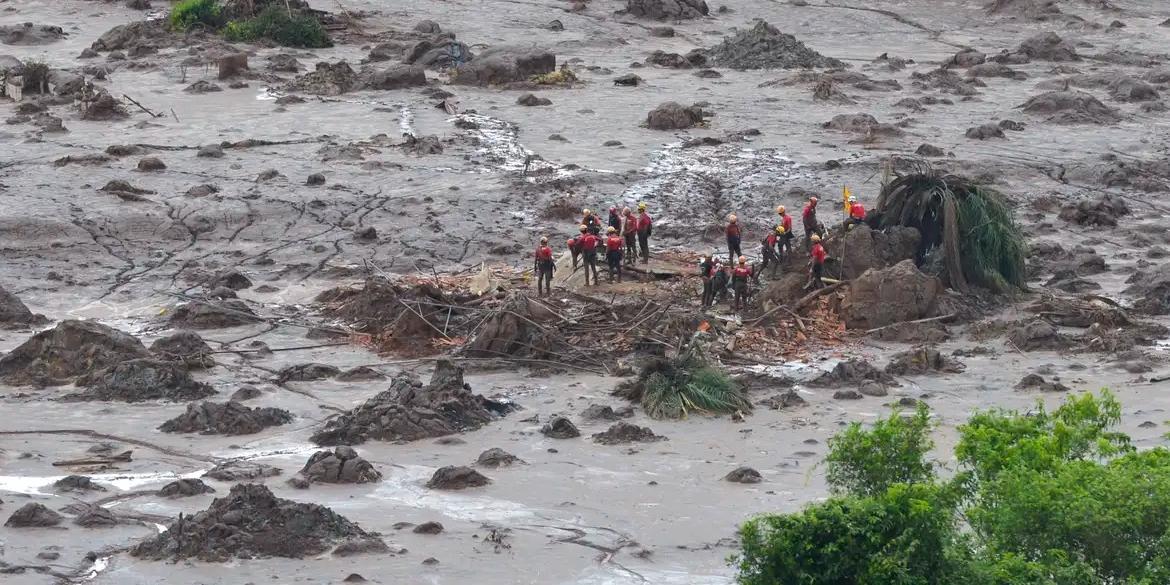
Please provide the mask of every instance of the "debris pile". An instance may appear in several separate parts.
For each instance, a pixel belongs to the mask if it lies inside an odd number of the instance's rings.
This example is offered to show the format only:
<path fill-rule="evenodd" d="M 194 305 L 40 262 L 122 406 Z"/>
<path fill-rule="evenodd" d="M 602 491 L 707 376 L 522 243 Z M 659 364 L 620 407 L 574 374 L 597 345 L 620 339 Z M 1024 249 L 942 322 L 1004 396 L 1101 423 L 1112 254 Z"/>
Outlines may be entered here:
<path fill-rule="evenodd" d="M 296 502 L 275 497 L 267 487 L 259 484 L 241 484 L 233 487 L 227 496 L 215 499 L 207 510 L 180 519 L 170 524 L 165 532 L 148 539 L 131 549 L 132 556 L 153 560 L 168 560 L 192 558 L 207 562 L 226 562 L 234 558 L 248 559 L 269 557 L 304 558 L 322 554 L 342 540 L 356 538 L 365 539 L 373 537 L 347 519 L 320 505 Z"/>
<path fill-rule="evenodd" d="M 1019 107 L 1029 113 L 1046 116 L 1047 121 L 1058 124 L 1091 124 L 1108 125 L 1120 121 L 1121 117 L 1118 111 L 1105 105 L 1093 95 L 1082 91 L 1065 90 L 1048 92 L 1032 97 Z"/>
<path fill-rule="evenodd" d="M 198 333 L 191 331 L 179 331 L 171 335 L 156 340 L 150 347 L 151 352 L 162 359 L 184 364 L 187 368 L 198 369 L 204 369 L 214 367 L 215 363 L 211 356 L 211 349 Z"/>
<path fill-rule="evenodd" d="M 235 298 L 228 298 L 212 302 L 205 300 L 195 300 L 178 306 L 171 315 L 169 322 L 173 327 L 181 329 L 214 329 L 241 326 L 257 323 L 261 320 L 245 302 Z"/>
<path fill-rule="evenodd" d="M 136 358 L 149 358 L 150 354 L 140 341 L 128 334 L 94 321 L 65 320 L 51 329 L 38 333 L 0 359 L 0 378 L 10 385 L 59 385 L 68 383 L 74 378 Z"/>
<path fill-rule="evenodd" d="M 604 432 L 592 435 L 593 442 L 604 445 L 615 445 L 633 443 L 644 443 L 662 441 L 668 438 L 656 434 L 648 427 L 641 427 L 625 422 L 617 422 Z"/>
<path fill-rule="evenodd" d="M 809 382 L 809 386 L 833 388 L 849 385 L 859 385 L 867 381 L 872 381 L 892 385 L 897 383 L 891 375 L 875 367 L 867 361 L 859 358 L 853 358 L 837 363 L 830 372 L 826 372 Z"/>
<path fill-rule="evenodd" d="M 924 274 L 917 268 L 912 260 L 905 260 L 890 268 L 869 270 L 851 282 L 840 310 L 847 327 L 854 329 L 871 329 L 906 321 L 910 321 L 933 316 L 937 308 L 938 299 L 943 290 L 942 284 L 938 279 Z"/>
<path fill-rule="evenodd" d="M 952 357 L 942 354 L 936 347 L 928 346 L 919 346 L 907 351 L 896 354 L 885 368 L 886 373 L 899 376 L 918 375 L 937 373 L 962 373 L 965 369 L 965 365 Z"/>
<path fill-rule="evenodd" d="M 448 360 L 440 360 L 436 364 L 430 383 L 425 386 L 414 374 L 400 374 L 391 381 L 391 387 L 346 413 L 329 421 L 325 428 L 312 436 L 311 440 L 319 445 L 354 445 L 370 440 L 397 441 L 412 441 L 443 436 L 479 428 L 512 410 L 509 405 L 473 394 L 463 380 L 463 369 Z"/>
<path fill-rule="evenodd" d="M 78 379 L 77 384 L 86 387 L 85 391 L 69 395 L 67 399 L 83 401 L 91 400 L 137 402 L 152 400 L 183 402 L 209 397 L 217 393 L 209 385 L 195 381 L 184 367 L 178 364 L 153 358 L 144 358 L 125 361 L 105 369 L 87 374 Z"/>
<path fill-rule="evenodd" d="M 634 17 L 658 20 L 679 20 L 700 18 L 709 14 L 709 8 L 704 0 L 627 0 L 626 12 Z"/>
<path fill-rule="evenodd" d="M 485 50 L 471 61 L 458 65 L 451 74 L 451 82 L 457 85 L 496 86 L 528 85 L 531 78 L 556 71 L 556 56 L 548 51 L 532 48 L 513 48 L 503 47 Z"/>
<path fill-rule="evenodd" d="M 234 401 L 222 403 L 205 402 L 188 404 L 184 413 L 163 423 L 158 429 L 163 432 L 174 433 L 192 433 L 230 435 L 238 435 L 255 434 L 269 427 L 283 425 L 292 421 L 292 414 L 282 409 L 267 407 L 250 408 Z"/>
<path fill-rule="evenodd" d="M 576 426 L 569 418 L 555 414 L 541 429 L 541 434 L 550 438 L 557 439 L 568 439 L 580 437 L 580 431 Z"/>
<path fill-rule="evenodd" d="M 357 484 L 379 482 L 382 478 L 382 474 L 375 469 L 371 463 L 359 456 L 355 450 L 346 446 L 340 446 L 331 451 L 320 451 L 313 454 L 300 472 L 298 476 L 289 482 L 295 485 L 299 484 L 298 479 L 306 487 L 312 483 Z"/>
<path fill-rule="evenodd" d="M 58 525 L 63 521 L 63 517 L 58 513 L 39 503 L 27 503 L 11 515 L 5 523 L 5 527 L 18 528 L 43 527 L 50 527 Z"/>
<path fill-rule="evenodd" d="M 761 19 L 750 29 L 740 31 L 709 51 L 709 57 L 719 66 L 742 70 L 763 69 L 781 69 L 842 68 L 846 66 L 842 61 L 822 55 L 806 46 L 791 35 L 782 32 Z"/>

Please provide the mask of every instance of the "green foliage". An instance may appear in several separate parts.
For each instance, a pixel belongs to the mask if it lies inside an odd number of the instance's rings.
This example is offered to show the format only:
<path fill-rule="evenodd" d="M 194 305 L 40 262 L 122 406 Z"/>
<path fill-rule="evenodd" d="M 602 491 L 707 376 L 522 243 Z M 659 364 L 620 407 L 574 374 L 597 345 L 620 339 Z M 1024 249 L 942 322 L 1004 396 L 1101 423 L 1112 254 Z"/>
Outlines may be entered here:
<path fill-rule="evenodd" d="M 640 403 L 647 414 L 653 418 L 683 418 L 692 413 L 732 413 L 738 411 L 750 411 L 751 405 L 742 388 L 723 371 L 711 365 L 696 339 L 674 359 L 654 362 L 644 367 L 632 389 L 627 391 L 619 390 L 621 394 Z"/>
<path fill-rule="evenodd" d="M 200 25 L 214 30 L 223 25 L 223 10 L 218 0 L 182 0 L 173 6 L 169 18 L 169 23 L 172 30 L 185 31 L 193 26 Z"/>
<path fill-rule="evenodd" d="M 43 93 L 48 92 L 50 73 L 50 69 L 48 65 L 41 61 L 29 60 L 24 63 L 20 73 L 22 77 L 24 91 Z"/>
<path fill-rule="evenodd" d="M 830 452 L 827 457 L 827 480 L 835 492 L 865 495 L 875 495 L 883 493 L 895 483 L 928 483 L 934 481 L 933 465 L 925 459 L 933 444 L 929 436 L 930 418 L 928 407 L 922 404 L 911 417 L 895 411 L 886 419 L 877 421 L 871 430 L 864 430 L 859 423 L 854 423 L 829 441 Z"/>
<path fill-rule="evenodd" d="M 924 455 L 930 447 L 928 420 L 921 409 L 912 419 L 893 415 L 867 431 L 854 424 L 830 442 L 829 481 L 839 495 L 794 514 L 760 516 L 743 525 L 740 532 L 744 548 L 737 561 L 741 585 L 830 584 L 869 585 L 1150 585 L 1170 583 L 1170 449 L 1134 450 L 1127 436 L 1113 430 L 1120 419 L 1120 405 L 1108 391 L 1098 395 L 1073 396 L 1051 413 L 1040 405 L 1031 413 L 995 410 L 975 414 L 961 428 L 956 454 L 961 465 L 957 478 L 946 483 L 935 477 Z"/>
<path fill-rule="evenodd" d="M 974 186 L 970 188 L 967 196 L 960 198 L 958 206 L 958 222 L 962 231 L 960 242 L 964 272 L 973 280 L 987 284 L 992 284 L 992 288 L 1005 293 L 1011 284 L 1022 289 L 1025 285 L 1024 258 L 1027 252 L 1022 232 L 1016 226 L 1012 212 L 1000 194 L 985 187 Z"/>
<path fill-rule="evenodd" d="M 230 22 L 224 30 L 224 37 L 230 41 L 252 42 L 262 39 L 267 39 L 283 46 L 302 48 L 321 48 L 333 46 L 328 33 L 321 23 L 312 15 L 296 12 L 291 13 L 283 7 L 273 4 L 265 8 L 253 18 Z"/>

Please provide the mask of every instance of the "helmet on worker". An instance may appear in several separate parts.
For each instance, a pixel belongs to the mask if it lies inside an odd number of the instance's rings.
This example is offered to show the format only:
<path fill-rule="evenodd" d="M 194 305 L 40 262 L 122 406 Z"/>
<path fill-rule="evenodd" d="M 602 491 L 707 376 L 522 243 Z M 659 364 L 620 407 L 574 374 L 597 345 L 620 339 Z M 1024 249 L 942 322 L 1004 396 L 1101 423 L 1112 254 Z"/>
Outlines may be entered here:
<path fill-rule="evenodd" d="M 786 213 L 786 207 L 783 205 L 779 205 L 776 209 L 776 213 L 782 215 Z"/>
<path fill-rule="evenodd" d="M 817 234 L 813 234 L 809 239 L 813 242 L 819 242 L 821 241 L 821 237 Z"/>
<path fill-rule="evenodd" d="M 549 240 L 548 241 L 548 237 L 541 237 L 540 242 L 542 244 L 547 244 Z"/>
<path fill-rule="evenodd" d="M 740 256 L 738 259 L 739 264 L 746 264 L 747 260 L 746 256 Z"/>
<path fill-rule="evenodd" d="M 776 227 L 776 233 L 781 235 L 785 234 L 786 230 L 785 229 L 782 225 Z"/>
<path fill-rule="evenodd" d="M 638 203 L 637 207 L 639 211 L 645 211 L 647 208 L 647 204 L 643 202 L 639 202 L 641 203 Z"/>
<path fill-rule="evenodd" d="M 819 201 L 817 197 L 813 196 L 809 198 L 809 204 L 815 206 L 818 202 Z"/>
<path fill-rule="evenodd" d="M 607 229 L 607 233 L 614 234 L 612 233 L 616 233 L 617 229 L 613 226 L 609 226 Z"/>
<path fill-rule="evenodd" d="M 588 228 L 587 227 L 586 225 L 582 224 L 579 227 L 579 231 L 582 232 L 586 232 Z"/>
<path fill-rule="evenodd" d="M 728 217 L 729 222 L 734 223 L 736 223 L 738 218 L 735 214 L 730 214 Z"/>

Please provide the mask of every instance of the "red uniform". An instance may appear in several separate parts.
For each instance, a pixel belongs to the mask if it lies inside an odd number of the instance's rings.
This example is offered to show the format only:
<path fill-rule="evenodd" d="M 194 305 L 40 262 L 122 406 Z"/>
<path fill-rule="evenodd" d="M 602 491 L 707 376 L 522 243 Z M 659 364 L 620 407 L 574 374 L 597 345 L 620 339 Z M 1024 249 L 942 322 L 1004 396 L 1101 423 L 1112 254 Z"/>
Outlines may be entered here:
<path fill-rule="evenodd" d="M 639 226 L 638 218 L 631 213 L 628 213 L 624 219 L 623 234 L 628 235 L 633 235 L 637 233 Z"/>
<path fill-rule="evenodd" d="M 751 276 L 752 272 L 751 266 L 741 265 L 736 267 L 733 271 L 733 279 L 740 280 L 745 280 Z"/>
<path fill-rule="evenodd" d="M 787 214 L 783 214 L 782 217 L 781 224 L 784 229 L 786 233 L 791 233 L 792 229 L 792 220 L 791 216 Z"/>
<path fill-rule="evenodd" d="M 592 234 L 586 234 L 580 238 L 580 242 L 581 250 L 586 253 L 595 251 L 599 243 L 599 238 Z"/>
<path fill-rule="evenodd" d="M 827 257 L 827 253 L 821 243 L 817 242 L 813 246 L 810 252 L 810 255 L 814 265 L 823 265 Z"/>
<path fill-rule="evenodd" d="M 623 239 L 615 234 L 608 236 L 605 242 L 607 252 L 620 252 L 624 243 Z"/>
<path fill-rule="evenodd" d="M 553 258 L 553 253 L 552 249 L 548 246 L 541 246 L 536 249 L 535 255 L 535 259 L 538 261 L 551 261 Z"/>
<path fill-rule="evenodd" d="M 866 216 L 866 211 L 862 204 L 855 202 L 850 206 L 850 210 L 849 214 L 851 218 L 859 220 L 864 220 Z"/>
<path fill-rule="evenodd" d="M 647 212 L 643 211 L 640 215 L 638 221 L 638 227 L 639 231 L 646 231 L 650 229 L 652 225 L 652 220 L 650 216 Z"/>
<path fill-rule="evenodd" d="M 733 237 L 737 238 L 741 236 L 741 231 L 740 227 L 738 223 L 729 223 L 726 228 L 726 234 L 729 238 Z"/>
<path fill-rule="evenodd" d="M 765 242 L 767 247 L 774 249 L 776 245 L 778 239 L 777 234 L 771 233 L 766 237 Z"/>
<path fill-rule="evenodd" d="M 810 204 L 806 204 L 803 208 L 802 213 L 802 220 L 806 222 L 810 221 L 810 216 L 815 219 L 816 207 Z"/>

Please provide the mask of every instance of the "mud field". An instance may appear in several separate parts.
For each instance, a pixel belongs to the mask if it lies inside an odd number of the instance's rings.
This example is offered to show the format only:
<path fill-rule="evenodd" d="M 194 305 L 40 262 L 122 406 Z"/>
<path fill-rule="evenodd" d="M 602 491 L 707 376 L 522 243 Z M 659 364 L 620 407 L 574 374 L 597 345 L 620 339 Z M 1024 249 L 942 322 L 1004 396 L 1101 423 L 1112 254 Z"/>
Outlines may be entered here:
<path fill-rule="evenodd" d="M 1126 408 L 1121 427 L 1141 446 L 1164 444 L 1170 399 L 1170 150 L 1170 5 L 1158 0 L 970 0 L 715 1 L 705 15 L 677 11 L 655 20 L 622 0 L 310 1 L 330 17 L 334 48 L 310 50 L 227 42 L 211 34 L 158 32 L 168 1 L 0 0 L 0 56 L 48 64 L 57 94 L 90 80 L 113 100 L 82 111 L 74 94 L 0 99 L 0 284 L 3 288 L 0 375 L 0 579 L 5 583 L 168 583 L 671 584 L 731 584 L 738 523 L 760 512 L 793 510 L 827 494 L 819 463 L 838 429 L 922 400 L 936 417 L 940 452 L 949 453 L 955 429 L 974 409 L 1061 401 L 1068 392 L 1111 388 Z M 637 349 L 574 322 L 560 329 L 581 351 L 569 358 L 435 360 L 484 326 L 474 312 L 422 320 L 431 346 L 378 343 L 380 331 L 320 293 L 377 277 L 444 284 L 491 272 L 499 297 L 534 292 L 521 274 L 539 237 L 548 234 L 559 254 L 580 210 L 647 203 L 655 219 L 654 253 L 685 267 L 651 269 L 699 312 L 691 253 L 723 250 L 721 222 L 730 211 L 745 219 L 745 252 L 754 255 L 779 203 L 797 212 L 809 193 L 823 194 L 835 210 L 844 184 L 871 206 L 894 155 L 990 182 L 1009 197 L 1029 239 L 1029 292 L 1006 297 L 951 295 L 958 317 L 900 337 L 832 326 L 797 343 L 755 345 L 752 357 L 723 356 L 731 372 L 751 381 L 751 413 L 657 421 L 610 392 L 630 376 Z M 456 83 L 439 67 L 403 72 L 403 54 L 433 33 L 432 23 L 479 56 L 499 49 L 553 55 L 578 81 L 549 86 Z M 877 393 L 859 379 L 813 380 L 855 357 L 881 368 L 923 341 L 961 367 L 895 368 Z M 586 288 L 558 273 L 555 303 L 584 302 L 594 314 L 652 293 L 644 272 L 625 284 Z M 665 102 L 700 106 L 703 123 L 679 130 L 647 127 L 648 113 Z M 762 28 L 757 18 L 805 45 L 769 52 L 723 39 Z M 722 303 L 710 318 L 732 337 L 742 321 Z M 247 69 L 220 80 L 221 58 L 246 53 Z M 756 484 L 724 480 L 741 465 L 760 472 Z M 354 70 L 331 77 L 317 63 L 343 60 Z M 374 314 L 406 296 L 358 308 Z"/>

